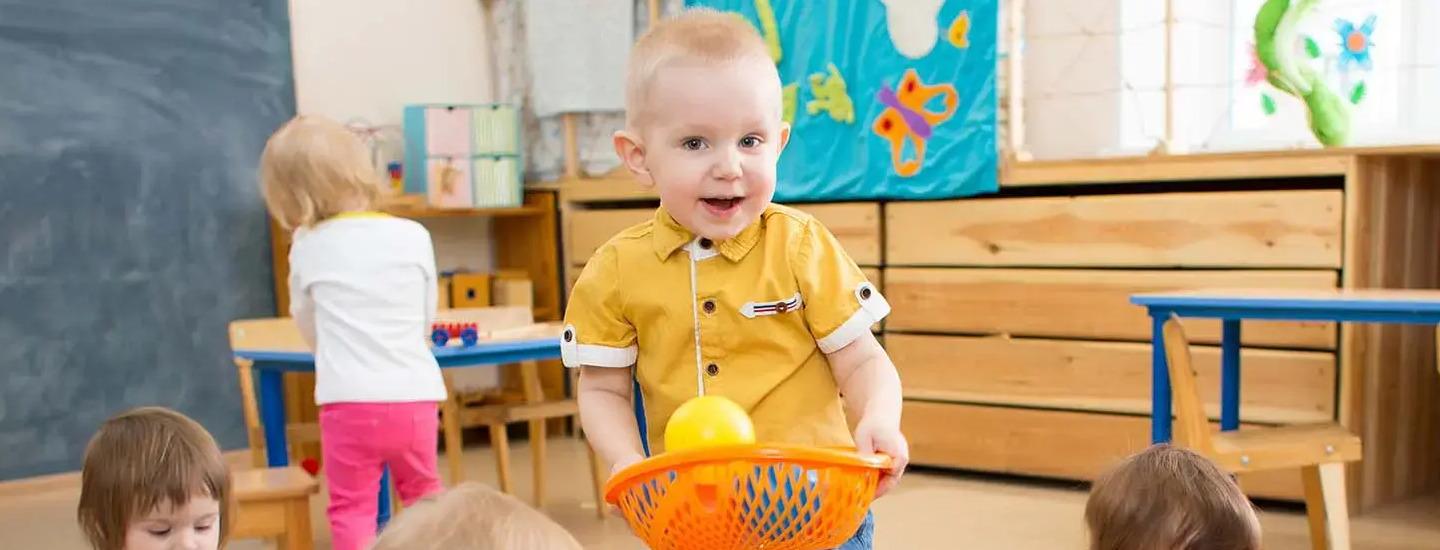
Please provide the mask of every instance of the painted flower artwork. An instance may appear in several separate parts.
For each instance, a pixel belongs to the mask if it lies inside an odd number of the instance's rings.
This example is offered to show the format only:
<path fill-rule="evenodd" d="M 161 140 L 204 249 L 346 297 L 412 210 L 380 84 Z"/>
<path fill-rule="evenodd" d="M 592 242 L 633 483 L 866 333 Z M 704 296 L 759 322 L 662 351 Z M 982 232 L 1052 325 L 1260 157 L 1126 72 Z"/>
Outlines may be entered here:
<path fill-rule="evenodd" d="M 1375 25 L 1376 15 L 1370 15 L 1358 26 L 1351 21 L 1344 19 L 1337 19 L 1335 23 L 1335 29 L 1341 39 L 1341 48 L 1337 61 L 1337 65 L 1340 71 L 1347 72 L 1354 66 L 1369 71 L 1372 67 L 1371 48 L 1373 44 L 1371 38 Z"/>

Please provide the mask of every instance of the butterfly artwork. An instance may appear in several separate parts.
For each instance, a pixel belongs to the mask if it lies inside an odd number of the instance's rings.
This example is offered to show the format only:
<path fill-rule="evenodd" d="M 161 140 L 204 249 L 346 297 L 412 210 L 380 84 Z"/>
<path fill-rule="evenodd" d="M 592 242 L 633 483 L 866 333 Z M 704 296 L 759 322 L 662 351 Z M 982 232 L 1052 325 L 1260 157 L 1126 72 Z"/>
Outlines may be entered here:
<path fill-rule="evenodd" d="M 775 202 L 874 200 L 932 200 L 974 196 L 998 191 L 999 156 L 997 83 L 999 15 L 999 0 L 857 0 L 837 2 L 782 0 L 684 0 L 685 5 L 731 12 L 749 23 L 764 40 L 781 83 L 781 116 L 790 126 L 790 138 L 775 168 Z"/>
<path fill-rule="evenodd" d="M 958 106 L 959 96 L 954 87 L 948 84 L 927 85 L 922 82 L 915 70 L 905 71 L 897 90 L 883 84 L 877 95 L 878 101 L 886 107 L 876 119 L 873 126 L 873 132 L 890 143 L 891 164 L 896 174 L 902 177 L 911 177 L 920 172 L 924 164 L 927 141 L 933 136 L 935 127 L 950 119 Z M 943 105 L 939 110 L 930 110 L 929 105 L 936 97 L 940 97 Z M 908 158 L 904 155 L 907 142 L 910 146 L 911 154 Z"/>

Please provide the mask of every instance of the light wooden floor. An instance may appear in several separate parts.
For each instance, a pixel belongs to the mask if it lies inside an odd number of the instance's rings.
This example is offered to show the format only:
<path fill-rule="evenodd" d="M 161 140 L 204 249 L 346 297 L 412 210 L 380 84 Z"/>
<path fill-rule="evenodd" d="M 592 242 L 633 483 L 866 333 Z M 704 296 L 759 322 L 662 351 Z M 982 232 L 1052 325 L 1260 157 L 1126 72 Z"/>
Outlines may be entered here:
<path fill-rule="evenodd" d="M 1083 490 L 1060 484 L 927 471 L 911 474 L 894 494 L 875 503 L 878 549 L 944 549 L 961 547 L 983 549 L 1083 549 L 1086 543 L 1082 517 L 1085 498 Z M 643 549 L 619 520 L 598 521 L 593 512 L 583 446 L 571 438 L 552 439 L 549 504 L 546 511 L 574 534 L 586 548 L 602 550 Z M 79 489 L 63 488 L 37 494 L 0 497 L 0 548 L 28 549 L 85 550 L 84 542 L 74 523 L 74 509 Z M 1440 549 L 1440 498 L 1426 498 L 1369 514 L 1352 522 L 1355 550 Z M 1299 511 L 1267 509 L 1262 517 L 1268 550 L 1309 549 L 1305 520 Z M 492 456 L 487 447 L 470 447 L 465 455 L 469 479 L 494 483 Z M 523 440 L 514 442 L 515 481 L 523 497 L 528 498 L 528 460 Z M 315 501 L 313 513 L 318 548 L 329 548 L 323 496 Z M 236 550 L 252 550 L 268 546 L 254 541 L 237 541 L 229 547 Z"/>

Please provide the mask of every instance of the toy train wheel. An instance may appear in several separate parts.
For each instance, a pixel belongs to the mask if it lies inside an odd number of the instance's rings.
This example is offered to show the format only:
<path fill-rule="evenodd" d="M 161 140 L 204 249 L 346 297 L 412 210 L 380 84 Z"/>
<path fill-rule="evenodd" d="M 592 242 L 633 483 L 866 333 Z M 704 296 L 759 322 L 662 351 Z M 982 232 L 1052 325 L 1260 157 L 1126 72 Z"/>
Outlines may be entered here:
<path fill-rule="evenodd" d="M 431 338 L 432 342 L 437 346 L 446 346 L 450 337 L 449 332 L 443 327 L 441 328 L 436 328 L 432 331 Z"/>
<path fill-rule="evenodd" d="M 473 326 L 469 326 L 462 330 L 460 337 L 464 346 L 474 346 L 478 341 L 478 330 Z"/>

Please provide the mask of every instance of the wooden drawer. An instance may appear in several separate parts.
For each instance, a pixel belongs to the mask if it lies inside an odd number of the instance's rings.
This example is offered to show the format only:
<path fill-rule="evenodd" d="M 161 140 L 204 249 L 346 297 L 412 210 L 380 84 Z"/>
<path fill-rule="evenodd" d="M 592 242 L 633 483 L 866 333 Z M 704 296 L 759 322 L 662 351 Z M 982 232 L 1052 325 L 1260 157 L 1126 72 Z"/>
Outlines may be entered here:
<path fill-rule="evenodd" d="M 1341 259 L 1342 195 L 1340 191 L 1308 191 L 1223 192 L 963 200 L 957 201 L 892 203 L 886 207 L 887 265 L 1206 267 L 1290 267 L 1339 268 Z"/>
<path fill-rule="evenodd" d="M 887 351 L 899 370 L 906 397 L 942 401 L 998 404 L 1141 414 L 1149 414 L 1151 390 L 1151 350 L 1147 344 L 1110 342 L 889 334 L 886 341 Z M 1246 349 L 1242 351 L 1242 421 L 1281 424 L 1333 421 L 1337 363 L 1333 353 Z M 1220 348 L 1195 345 L 1192 350 L 1210 415 L 1218 420 Z"/>
<path fill-rule="evenodd" d="M 833 234 L 856 263 L 863 266 L 876 266 L 881 265 L 880 208 L 878 203 L 840 203 L 795 205 L 794 207 L 813 216 L 825 226 Z"/>
<path fill-rule="evenodd" d="M 902 428 L 910 444 L 912 464 L 1088 481 L 1127 456 L 1149 445 L 1149 417 L 908 401 L 905 405 Z M 1241 475 L 1241 483 L 1252 496 L 1300 501 L 1303 494 L 1297 469 Z"/>
<path fill-rule="evenodd" d="M 655 213 L 655 208 L 630 208 L 620 209 L 572 210 L 565 215 L 565 254 L 567 262 L 572 265 L 584 265 L 598 248 L 618 233 L 630 227 L 651 219 Z"/>
<path fill-rule="evenodd" d="M 1336 271 L 1286 271 L 1264 270 L 1236 271 L 1159 271 L 924 268 L 889 268 L 885 269 L 886 295 L 894 310 L 887 322 L 887 330 L 1148 341 L 1151 335 L 1151 321 L 1143 308 L 1128 303 L 1133 293 L 1204 287 L 1336 288 Z M 1326 349 L 1334 349 L 1337 330 L 1332 323 L 1304 322 L 1250 322 L 1242 324 L 1242 341 L 1249 345 Z M 1213 320 L 1186 320 L 1186 328 L 1193 342 L 1219 343 L 1220 322 Z"/>

